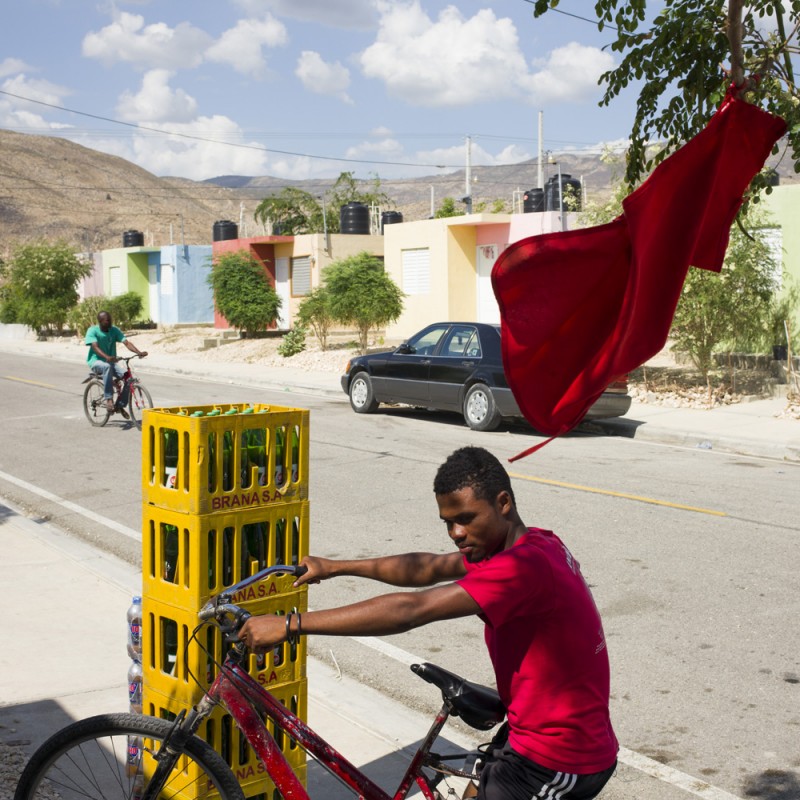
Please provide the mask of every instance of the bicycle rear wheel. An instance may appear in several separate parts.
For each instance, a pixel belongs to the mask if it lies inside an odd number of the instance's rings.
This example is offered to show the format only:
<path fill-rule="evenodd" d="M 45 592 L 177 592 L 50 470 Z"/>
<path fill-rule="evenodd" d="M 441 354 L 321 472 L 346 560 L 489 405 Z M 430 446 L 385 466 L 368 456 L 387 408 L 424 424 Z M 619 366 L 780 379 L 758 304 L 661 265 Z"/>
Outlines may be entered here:
<path fill-rule="evenodd" d="M 94 380 L 87 383 L 84 393 L 83 401 L 85 414 L 89 422 L 94 426 L 101 427 L 107 424 L 110 415 L 104 397 L 104 390 L 101 381 Z"/>
<path fill-rule="evenodd" d="M 153 408 L 153 403 L 152 398 L 148 390 L 138 381 L 133 381 L 130 386 L 129 409 L 131 417 L 134 422 L 139 422 L 142 411 L 146 408 Z"/>
<path fill-rule="evenodd" d="M 85 800 L 90 797 L 105 800 L 129 800 L 142 794 L 157 765 L 153 757 L 173 725 L 166 721 L 146 716 L 129 714 L 108 714 L 82 720 L 56 733 L 36 751 L 22 773 L 13 800 Z M 222 800 L 244 800 L 244 795 L 228 765 L 207 743 L 195 736 L 189 739 L 158 798 L 199 798 L 213 797 Z"/>

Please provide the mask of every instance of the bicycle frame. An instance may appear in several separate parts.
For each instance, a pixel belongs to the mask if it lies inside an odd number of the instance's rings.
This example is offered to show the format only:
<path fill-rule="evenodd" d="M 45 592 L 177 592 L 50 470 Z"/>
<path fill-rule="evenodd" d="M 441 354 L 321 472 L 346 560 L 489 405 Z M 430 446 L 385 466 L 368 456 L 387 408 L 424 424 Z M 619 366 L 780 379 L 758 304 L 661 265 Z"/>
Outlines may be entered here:
<path fill-rule="evenodd" d="M 303 748 L 365 800 L 403 800 L 413 784 L 417 784 L 426 800 L 434 800 L 435 796 L 421 769 L 450 712 L 445 706 L 439 711 L 424 741 L 413 757 L 394 795 L 389 795 L 254 680 L 233 657 L 229 656 L 207 694 L 198 705 L 198 723 L 211 709 L 216 701 L 221 701 L 247 739 L 285 800 L 309 800 L 309 795 L 292 770 L 258 713 L 263 713 Z"/>

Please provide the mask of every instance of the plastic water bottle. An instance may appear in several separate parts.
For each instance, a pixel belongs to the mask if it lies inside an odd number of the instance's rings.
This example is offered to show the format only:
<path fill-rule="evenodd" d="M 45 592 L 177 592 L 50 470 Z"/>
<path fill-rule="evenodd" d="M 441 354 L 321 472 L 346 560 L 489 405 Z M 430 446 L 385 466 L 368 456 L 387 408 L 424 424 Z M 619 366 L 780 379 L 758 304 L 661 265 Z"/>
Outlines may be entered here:
<path fill-rule="evenodd" d="M 138 736 L 128 736 L 127 754 L 126 763 L 126 773 L 130 776 L 134 776 L 141 771 L 142 745 L 142 738 Z"/>
<path fill-rule="evenodd" d="M 128 628 L 127 645 L 128 655 L 134 660 L 141 661 L 142 653 L 142 609 L 141 596 L 134 596 L 130 607 L 127 612 L 127 622 Z"/>
<path fill-rule="evenodd" d="M 145 775 L 140 771 L 134 776 L 130 794 L 131 800 L 143 800 L 145 789 Z"/>
<path fill-rule="evenodd" d="M 130 712 L 136 714 L 142 714 L 142 685 L 143 673 L 141 664 L 138 660 L 133 660 L 130 665 L 128 672 L 128 691 Z"/>

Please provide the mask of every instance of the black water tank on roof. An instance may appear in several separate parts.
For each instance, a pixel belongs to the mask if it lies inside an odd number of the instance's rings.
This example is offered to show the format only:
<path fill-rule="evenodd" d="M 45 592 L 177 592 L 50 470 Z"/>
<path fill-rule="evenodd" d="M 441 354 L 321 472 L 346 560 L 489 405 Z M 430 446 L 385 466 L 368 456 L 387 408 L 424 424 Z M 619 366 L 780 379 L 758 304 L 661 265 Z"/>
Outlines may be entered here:
<path fill-rule="evenodd" d="M 580 181 L 574 179 L 568 174 L 561 174 L 561 186 L 559 190 L 559 176 L 552 176 L 547 182 L 545 188 L 545 206 L 548 211 L 560 211 L 562 196 L 564 200 L 565 211 L 581 211 L 582 189 Z"/>
<path fill-rule="evenodd" d="M 343 234 L 360 234 L 362 235 L 370 233 L 370 214 L 369 207 L 363 203 L 351 202 L 340 208 L 340 232 Z"/>
<path fill-rule="evenodd" d="M 544 189 L 539 188 L 535 188 L 525 192 L 523 196 L 523 213 L 530 213 L 543 212 L 545 209 L 545 194 Z"/>
<path fill-rule="evenodd" d="M 128 230 L 123 233 L 123 247 L 140 247 L 144 245 L 144 236 L 142 232 L 135 230 Z"/>
<path fill-rule="evenodd" d="M 214 223 L 213 228 L 213 242 L 237 239 L 238 237 L 238 228 L 237 224 L 229 220 L 219 220 Z"/>
<path fill-rule="evenodd" d="M 401 212 L 395 211 L 386 211 L 381 213 L 381 234 L 383 234 L 385 225 L 395 224 L 403 222 L 403 216 Z"/>

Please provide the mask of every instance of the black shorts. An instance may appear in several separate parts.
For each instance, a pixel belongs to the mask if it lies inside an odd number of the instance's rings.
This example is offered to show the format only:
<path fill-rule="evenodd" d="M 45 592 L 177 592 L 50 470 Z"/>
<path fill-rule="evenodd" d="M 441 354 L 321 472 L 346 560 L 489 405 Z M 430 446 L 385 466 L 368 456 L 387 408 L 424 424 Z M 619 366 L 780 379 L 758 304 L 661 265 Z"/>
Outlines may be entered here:
<path fill-rule="evenodd" d="M 550 800 L 590 800 L 597 797 L 616 769 L 616 762 L 606 770 L 598 773 L 583 775 L 550 770 L 513 751 L 507 743 L 502 749 L 496 749 L 481 771 L 477 800 L 534 800 L 541 797 Z"/>

